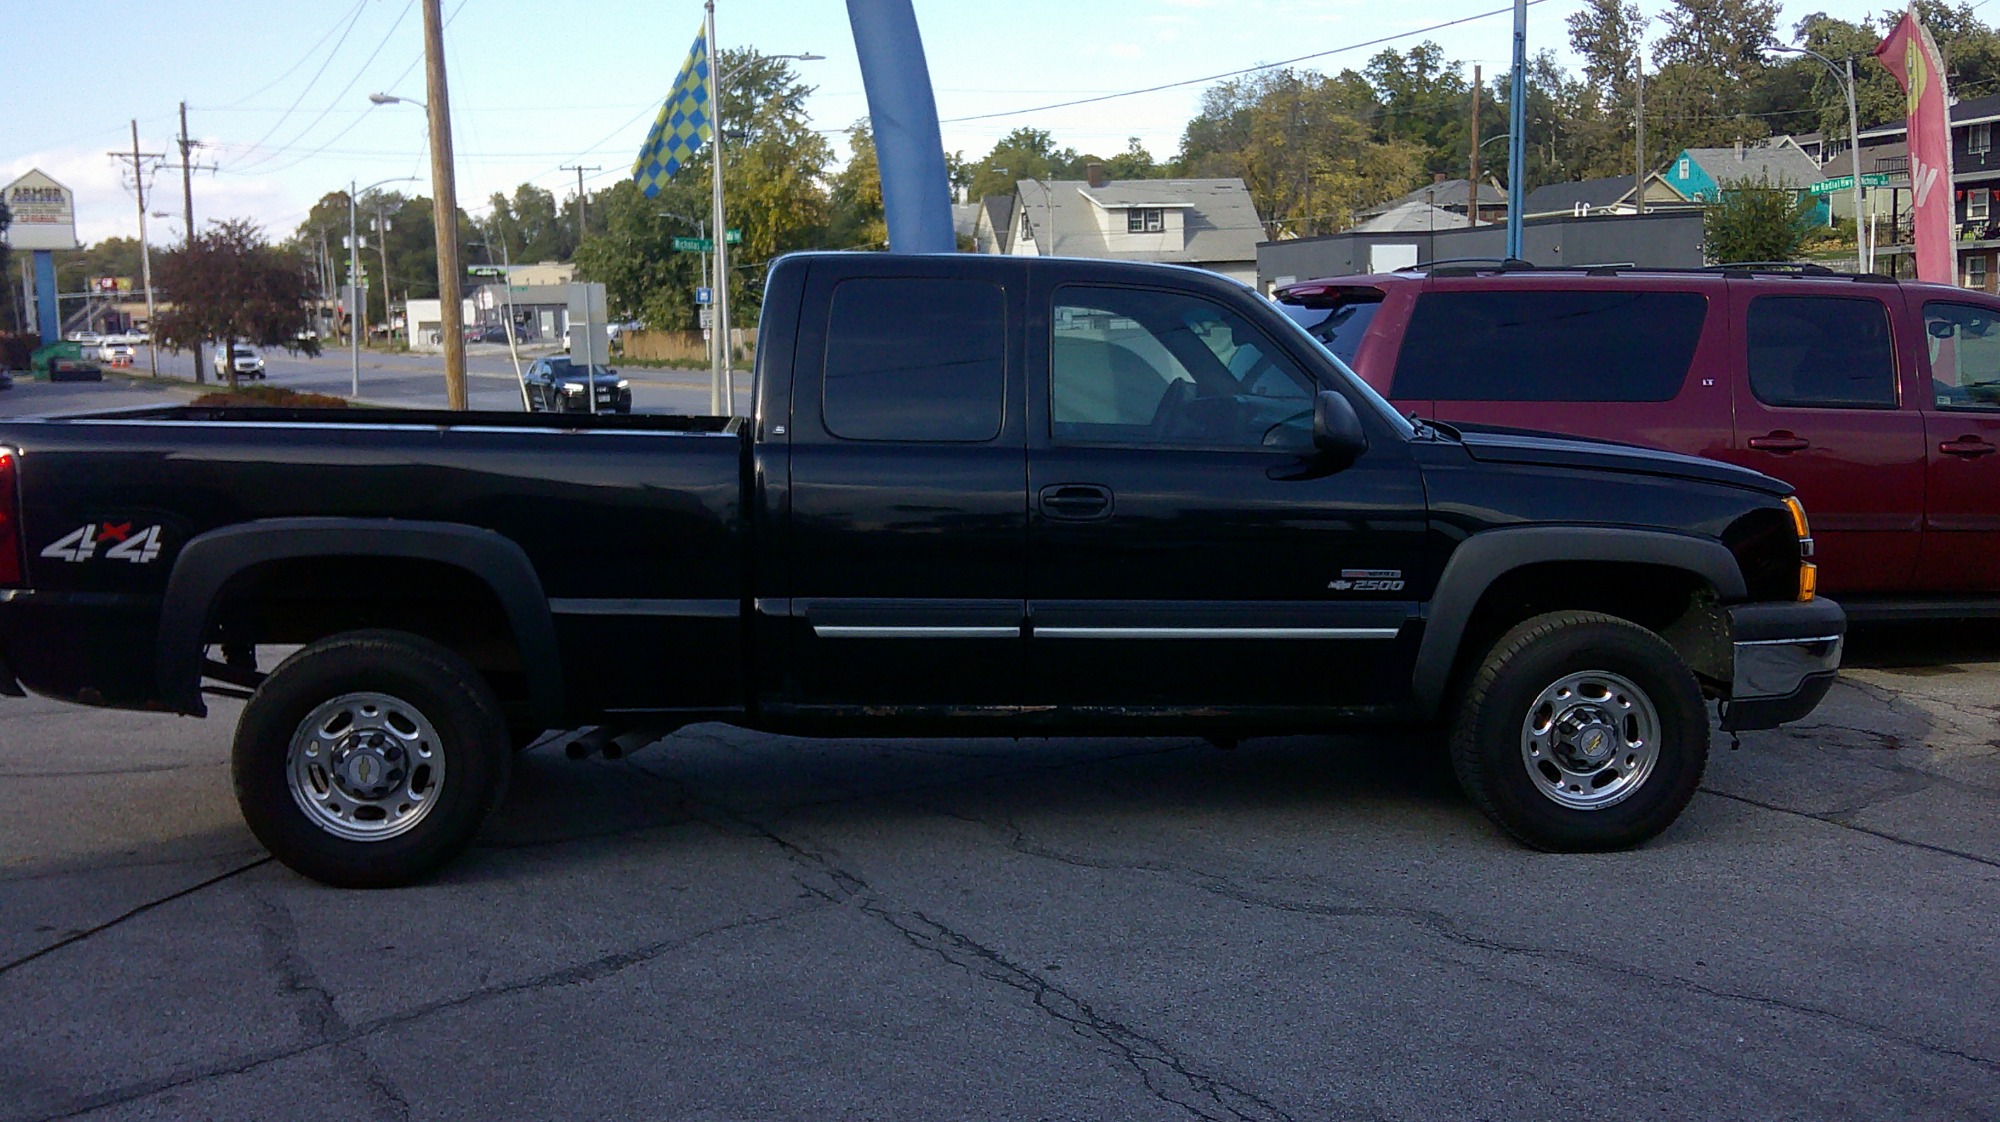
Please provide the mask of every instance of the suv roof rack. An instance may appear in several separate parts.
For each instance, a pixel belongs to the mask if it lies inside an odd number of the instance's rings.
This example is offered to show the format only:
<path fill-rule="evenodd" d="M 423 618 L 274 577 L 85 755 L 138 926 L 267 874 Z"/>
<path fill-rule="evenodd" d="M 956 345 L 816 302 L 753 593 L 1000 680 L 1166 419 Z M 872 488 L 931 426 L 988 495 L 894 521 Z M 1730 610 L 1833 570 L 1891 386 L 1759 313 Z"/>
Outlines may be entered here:
<path fill-rule="evenodd" d="M 1539 265 L 1520 259 L 1479 257 L 1434 260 L 1392 270 L 1392 274 L 1430 273 L 1440 276 L 1471 276 L 1492 272 L 1581 273 L 1591 276 L 1615 276 L 1624 273 L 1739 276 L 1763 275 L 1819 279 L 1845 279 L 1860 283 L 1901 283 L 1897 278 L 1879 273 L 1844 272 L 1813 262 L 1732 262 L 1696 267 L 1643 266 L 1628 262 L 1552 265 Z"/>

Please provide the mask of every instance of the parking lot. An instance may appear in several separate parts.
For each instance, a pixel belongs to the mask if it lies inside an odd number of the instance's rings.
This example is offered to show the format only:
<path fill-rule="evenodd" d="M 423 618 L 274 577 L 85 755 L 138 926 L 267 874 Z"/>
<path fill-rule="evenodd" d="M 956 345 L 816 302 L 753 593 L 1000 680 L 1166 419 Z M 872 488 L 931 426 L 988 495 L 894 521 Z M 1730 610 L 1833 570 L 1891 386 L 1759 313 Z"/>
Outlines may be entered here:
<path fill-rule="evenodd" d="M 1197 739 L 811 742 L 696 726 L 622 761 L 571 762 L 547 747 L 521 757 L 508 799 L 472 854 L 420 889 L 367 893 L 326 890 L 268 862 L 237 818 L 226 772 L 232 701 L 207 722 L 9 699 L 0 712 L 0 1118 L 911 1118 L 1132 1119 L 1971 1118 L 2000 1114 L 2000 626 L 1862 632 L 1830 702 L 1790 730 L 1718 739 L 1703 791 L 1673 830 L 1638 852 L 1591 857 L 1531 854 L 1499 837 L 1411 737 L 1287 738 L 1221 751 Z"/>

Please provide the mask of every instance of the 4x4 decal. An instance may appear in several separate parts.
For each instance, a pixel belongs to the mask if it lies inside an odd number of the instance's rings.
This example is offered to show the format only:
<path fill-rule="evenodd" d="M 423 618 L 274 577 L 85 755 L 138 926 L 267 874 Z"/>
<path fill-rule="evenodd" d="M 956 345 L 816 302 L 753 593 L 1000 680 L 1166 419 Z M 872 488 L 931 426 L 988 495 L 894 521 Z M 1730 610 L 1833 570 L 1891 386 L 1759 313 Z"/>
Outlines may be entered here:
<path fill-rule="evenodd" d="M 132 521 L 86 524 L 60 538 L 40 551 L 41 557 L 73 563 L 85 563 L 100 555 L 104 559 L 144 565 L 155 561 L 161 552 L 162 526 L 154 525 L 135 531 Z"/>

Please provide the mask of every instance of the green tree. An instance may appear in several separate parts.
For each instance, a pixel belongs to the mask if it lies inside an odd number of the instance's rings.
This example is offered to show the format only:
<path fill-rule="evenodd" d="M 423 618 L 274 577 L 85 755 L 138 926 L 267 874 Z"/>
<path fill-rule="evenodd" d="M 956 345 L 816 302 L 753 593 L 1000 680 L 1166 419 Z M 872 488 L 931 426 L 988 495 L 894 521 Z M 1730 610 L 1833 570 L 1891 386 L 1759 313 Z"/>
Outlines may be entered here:
<path fill-rule="evenodd" d="M 1379 139 L 1367 119 L 1377 104 L 1366 80 L 1349 71 L 1332 78 L 1312 72 L 1283 69 L 1226 81 L 1205 91 L 1201 111 L 1186 127 L 1178 160 L 1183 175 L 1243 178 L 1269 238 L 1332 233 L 1351 225 L 1354 212 L 1411 190 L 1421 182 L 1430 151 L 1422 144 L 1408 139 Z"/>
<path fill-rule="evenodd" d="M 496 192 L 489 199 L 493 225 L 506 250 L 505 257 L 512 262 L 566 261 L 573 255 L 578 241 L 573 214 L 559 211 L 553 192 L 529 183 L 517 186 L 511 198 Z"/>
<path fill-rule="evenodd" d="M 1814 200 L 1795 191 L 1772 186 L 1768 181 L 1731 185 L 1722 192 L 1720 200 L 1709 204 L 1704 211 L 1704 254 L 1711 263 L 1792 261 L 1811 232 Z"/>
<path fill-rule="evenodd" d="M 802 83 L 788 61 L 765 56 L 751 48 L 721 51 L 720 66 L 725 138 L 724 182 L 729 226 L 742 229 L 742 243 L 731 248 L 730 291 L 732 317 L 738 326 L 754 323 L 760 307 L 765 267 L 777 255 L 822 244 L 829 216 L 825 179 L 832 146 L 814 128 L 804 106 L 813 88 Z M 692 299 L 699 259 L 693 254 L 674 254 L 671 237 L 695 234 L 695 224 L 709 213 L 710 146 L 705 146 L 655 199 L 649 200 L 627 179 L 590 197 L 590 232 L 574 255 L 583 277 L 604 283 L 615 312 L 664 328 L 690 328 L 696 320 Z M 679 286 L 673 293 L 648 288 L 664 284 Z"/>
<path fill-rule="evenodd" d="M 850 127 L 848 138 L 852 154 L 847 166 L 832 179 L 830 192 L 831 218 L 828 241 L 831 248 L 886 249 L 888 238 L 881 184 L 876 152 L 868 123 L 864 120 Z"/>
<path fill-rule="evenodd" d="M 1079 177 L 1083 160 L 1073 148 L 1057 149 L 1052 134 L 1045 130 L 1023 127 L 1014 130 L 999 140 L 988 154 L 972 167 L 969 192 L 974 199 L 996 194 L 1012 195 L 1018 181 L 1026 179 L 1058 179 Z"/>
<path fill-rule="evenodd" d="M 257 226 L 247 220 L 236 219 L 213 223 L 182 248 L 163 252 L 156 263 L 155 282 L 173 294 L 172 306 L 160 312 L 152 328 L 155 340 L 176 352 L 215 340 L 224 351 L 236 341 L 312 354 L 319 353 L 318 339 L 309 334 L 311 305 L 318 292 L 309 278 L 309 266 L 296 252 L 271 245 Z M 238 377 L 231 362 L 229 377 L 233 387 Z"/>

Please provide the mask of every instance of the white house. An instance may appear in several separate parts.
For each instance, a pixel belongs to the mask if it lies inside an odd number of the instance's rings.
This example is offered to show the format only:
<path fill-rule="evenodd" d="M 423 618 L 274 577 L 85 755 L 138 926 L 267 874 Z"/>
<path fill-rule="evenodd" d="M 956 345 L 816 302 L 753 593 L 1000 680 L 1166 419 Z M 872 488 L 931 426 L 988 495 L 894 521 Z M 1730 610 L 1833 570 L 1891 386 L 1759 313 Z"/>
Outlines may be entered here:
<path fill-rule="evenodd" d="M 1113 181 L 1103 175 L 1101 165 L 1093 165 L 1087 180 L 1018 180 L 1006 237 L 976 238 L 980 252 L 1033 256 L 1048 255 L 1175 263 L 1206 268 L 1254 285 L 1256 274 L 1256 246 L 1265 233 L 1242 179 L 1152 179 Z M 980 222 L 982 231 L 991 228 L 996 207 L 988 207 Z"/>

